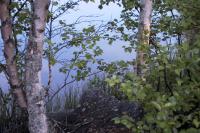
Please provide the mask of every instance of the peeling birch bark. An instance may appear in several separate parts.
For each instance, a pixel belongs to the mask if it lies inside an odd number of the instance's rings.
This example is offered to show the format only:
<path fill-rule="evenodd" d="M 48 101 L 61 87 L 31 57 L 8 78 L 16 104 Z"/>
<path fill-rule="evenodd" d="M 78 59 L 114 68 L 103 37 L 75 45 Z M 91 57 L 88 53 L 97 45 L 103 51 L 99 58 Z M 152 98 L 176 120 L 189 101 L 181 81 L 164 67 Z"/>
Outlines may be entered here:
<path fill-rule="evenodd" d="M 1 28 L 1 33 L 4 44 L 4 54 L 6 61 L 6 69 L 9 79 L 9 83 L 13 91 L 14 96 L 18 104 L 21 108 L 26 108 L 27 106 L 25 95 L 25 94 L 22 89 L 21 82 L 19 79 L 18 74 L 17 66 L 16 61 L 16 48 L 13 37 L 12 28 L 12 22 L 8 7 L 9 7 L 9 0 L 1 0 L 0 3 L 0 18 L 2 27 Z"/>
<path fill-rule="evenodd" d="M 152 0 L 140 0 L 141 4 L 140 14 L 138 30 L 138 46 L 139 44 L 141 48 L 142 44 L 145 47 L 149 45 L 150 30 L 151 22 L 152 5 Z M 137 75 L 144 79 L 144 75 L 146 71 L 146 70 L 145 66 L 146 68 L 145 55 L 148 53 L 144 50 L 138 49 L 137 54 L 136 61 L 137 59 Z"/>
<path fill-rule="evenodd" d="M 26 55 L 26 65 L 25 67 L 26 71 L 25 75 L 26 85 L 26 94 L 28 106 L 29 122 L 29 129 L 30 133 L 48 133 L 48 124 L 46 115 L 45 102 L 45 91 L 43 87 L 42 86 L 41 79 L 42 59 L 43 48 L 44 38 L 44 33 L 46 22 L 48 12 L 49 0 L 33 0 L 31 4 L 32 6 L 32 28 L 30 32 L 30 36 L 29 41 L 27 48 Z"/>

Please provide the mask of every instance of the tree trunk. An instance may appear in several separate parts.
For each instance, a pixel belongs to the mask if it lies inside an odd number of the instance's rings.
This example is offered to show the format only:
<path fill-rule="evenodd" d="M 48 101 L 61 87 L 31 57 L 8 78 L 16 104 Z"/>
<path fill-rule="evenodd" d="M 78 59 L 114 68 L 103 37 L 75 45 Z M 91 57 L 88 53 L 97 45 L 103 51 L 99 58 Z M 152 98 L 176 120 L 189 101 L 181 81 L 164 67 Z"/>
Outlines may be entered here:
<path fill-rule="evenodd" d="M 27 48 L 26 55 L 26 68 L 25 66 L 26 72 L 26 78 L 25 76 L 26 84 L 26 93 L 28 106 L 29 120 L 29 129 L 30 133 L 47 133 L 48 131 L 48 126 L 46 114 L 45 103 L 45 91 L 41 83 L 41 77 L 42 59 L 43 49 L 44 37 L 44 33 L 48 11 L 49 1 L 47 0 L 35 0 L 31 2 L 32 8 L 32 28 L 30 32 L 30 36 L 29 41 Z"/>
<path fill-rule="evenodd" d="M 146 65 L 145 59 L 145 55 L 147 55 L 147 48 L 149 44 L 150 30 L 151 21 L 152 5 L 152 0 L 141 0 L 141 4 L 140 15 L 138 31 L 138 41 L 137 58 L 136 56 L 137 64 L 137 75 L 144 79 L 144 75 L 146 71 L 146 68 L 144 67 L 148 67 Z"/>
<path fill-rule="evenodd" d="M 27 106 L 25 95 L 25 94 L 22 89 L 21 82 L 20 80 L 19 80 L 17 67 L 16 62 L 16 47 L 17 47 L 14 42 L 12 30 L 12 21 L 10 15 L 9 8 L 9 4 L 10 0 L 1 0 L 0 3 L 0 11 L 1 29 L 1 33 L 4 44 L 4 54 L 6 61 L 6 71 L 9 78 L 9 82 L 10 86 L 13 90 L 13 93 L 19 106 L 23 108 L 26 108 Z"/>

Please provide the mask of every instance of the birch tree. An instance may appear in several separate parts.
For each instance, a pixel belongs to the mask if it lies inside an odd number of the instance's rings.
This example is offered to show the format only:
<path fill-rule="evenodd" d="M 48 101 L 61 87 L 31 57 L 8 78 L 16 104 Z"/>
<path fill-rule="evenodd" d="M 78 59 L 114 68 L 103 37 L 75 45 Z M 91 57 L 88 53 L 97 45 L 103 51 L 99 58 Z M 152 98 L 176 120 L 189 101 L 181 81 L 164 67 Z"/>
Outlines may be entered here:
<path fill-rule="evenodd" d="M 25 67 L 26 71 L 25 79 L 26 83 L 26 94 L 28 107 L 29 121 L 29 129 L 30 133 L 47 133 L 48 131 L 47 117 L 46 116 L 45 103 L 44 98 L 45 100 L 45 91 L 43 87 L 42 88 L 41 78 L 42 58 L 43 51 L 44 35 L 45 26 L 47 18 L 48 12 L 49 0 L 33 0 L 35 1 L 31 1 L 32 13 L 32 24 L 29 38 L 29 42 L 27 47 Z"/>
<path fill-rule="evenodd" d="M 130 40 L 131 44 L 135 44 L 136 41 L 137 43 L 137 47 L 136 52 L 137 50 L 136 62 L 136 66 L 134 62 L 134 69 L 136 68 L 136 71 L 137 75 L 144 79 L 144 75 L 147 69 L 146 61 L 145 60 L 145 56 L 149 55 L 147 48 L 149 46 L 150 30 L 151 24 L 152 4 L 153 4 L 152 0 L 139 0 L 141 1 L 133 0 L 120 0 L 122 1 L 116 0 L 117 1 L 107 0 L 109 1 L 102 0 L 100 4 L 99 8 L 103 8 L 103 5 L 108 4 L 111 2 L 116 2 L 118 6 L 119 5 L 123 4 L 123 9 L 121 15 L 122 20 L 124 25 L 119 26 L 118 22 L 120 21 L 116 19 L 113 21 L 111 23 L 110 29 L 114 29 L 118 32 L 122 33 L 122 38 L 126 41 Z M 125 47 L 125 51 L 131 52 L 134 47 L 130 46 L 131 47 Z M 132 30 L 132 35 L 129 34 L 131 33 L 125 33 L 127 32 L 123 29 L 127 29 L 127 31 Z M 137 11 L 139 14 L 139 20 L 134 16 L 138 16 Z M 137 22 L 139 23 L 137 27 L 135 27 Z M 137 33 L 137 37 L 135 39 L 135 35 L 133 35 Z M 131 40 L 128 39 L 131 38 Z"/>
<path fill-rule="evenodd" d="M 145 55 L 147 54 L 146 47 L 148 47 L 149 43 L 150 31 L 151 20 L 152 6 L 152 0 L 141 0 L 140 7 L 141 5 L 140 12 L 139 24 L 138 31 L 138 48 L 136 60 L 137 60 L 137 75 L 142 77 L 143 78 L 144 78 L 144 74 L 146 70 L 146 68 Z"/>
<path fill-rule="evenodd" d="M 1 33 L 4 45 L 4 54 L 6 62 L 6 74 L 8 77 L 9 83 L 13 93 L 19 106 L 23 108 L 26 108 L 27 106 L 26 102 L 25 95 L 24 91 L 22 89 L 22 85 L 20 80 L 18 76 L 18 70 L 16 62 L 16 46 L 15 42 L 16 42 L 14 39 L 12 29 L 13 29 L 12 24 L 12 20 L 10 14 L 9 6 L 10 0 L 1 0 L 0 3 L 0 11 L 1 29 Z"/>

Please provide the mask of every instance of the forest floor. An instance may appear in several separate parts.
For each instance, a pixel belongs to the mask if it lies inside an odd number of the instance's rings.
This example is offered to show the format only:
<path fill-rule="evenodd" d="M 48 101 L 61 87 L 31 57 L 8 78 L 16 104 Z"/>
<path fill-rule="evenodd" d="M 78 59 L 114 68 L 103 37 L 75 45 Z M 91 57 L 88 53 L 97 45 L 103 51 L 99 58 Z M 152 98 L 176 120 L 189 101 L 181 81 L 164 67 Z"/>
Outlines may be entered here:
<path fill-rule="evenodd" d="M 122 125 L 118 125 L 114 123 L 113 118 L 119 117 L 123 115 L 127 115 L 132 117 L 136 121 L 140 119 L 143 115 L 143 111 L 141 107 L 138 103 L 133 102 L 121 101 L 112 96 L 109 95 L 100 90 L 96 89 L 97 90 L 92 90 L 86 91 L 83 95 L 81 100 L 80 107 L 77 108 L 72 112 L 68 114 L 67 115 L 63 113 L 51 115 L 51 117 L 54 122 L 54 124 L 59 131 L 57 132 L 61 132 L 63 131 L 69 133 L 131 133 L 131 130 Z"/>
<path fill-rule="evenodd" d="M 120 117 L 124 115 L 127 115 L 131 117 L 136 121 L 140 120 L 144 113 L 142 108 L 139 104 L 135 102 L 121 101 L 107 93 L 106 93 L 100 89 L 94 89 L 85 91 L 80 100 L 80 106 L 76 108 L 72 111 L 67 113 L 65 112 L 48 113 L 47 115 L 49 120 L 50 129 L 50 133 L 131 133 L 131 130 L 127 128 L 123 125 L 115 124 L 113 118 Z M 23 117 L 8 119 L 7 121 L 3 120 L 3 126 L 0 121 L 0 133 L 28 133 L 28 122 L 27 115 L 24 113 Z"/>

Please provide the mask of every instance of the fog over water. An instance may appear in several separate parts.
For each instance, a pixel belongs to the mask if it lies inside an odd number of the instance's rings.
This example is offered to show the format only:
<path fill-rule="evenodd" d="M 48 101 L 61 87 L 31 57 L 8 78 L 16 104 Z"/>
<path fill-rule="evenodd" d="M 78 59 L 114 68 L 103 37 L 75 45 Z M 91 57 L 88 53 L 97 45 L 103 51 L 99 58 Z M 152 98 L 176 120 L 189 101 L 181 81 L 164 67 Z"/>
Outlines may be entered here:
<path fill-rule="evenodd" d="M 90 22 L 92 23 L 90 24 L 97 24 L 102 23 L 102 21 L 106 23 L 107 21 L 112 20 L 115 18 L 119 18 L 120 16 L 121 8 L 118 6 L 114 4 L 110 4 L 108 8 L 108 6 L 105 6 L 102 10 L 98 10 L 99 0 L 98 0 L 94 3 L 90 2 L 88 3 L 82 2 L 74 9 L 76 10 L 70 10 L 67 15 L 62 16 L 62 19 L 66 19 L 64 20 L 69 24 L 74 22 L 81 16 L 100 16 L 96 18 L 95 19 L 99 21 Z M 101 58 L 108 62 L 120 60 L 131 60 L 135 58 L 135 54 L 134 53 L 130 54 L 124 52 L 122 46 L 128 44 L 125 42 L 121 41 L 117 41 L 112 44 L 113 45 L 108 45 L 108 42 L 104 40 L 100 40 L 97 45 L 101 47 L 103 49 L 104 53 L 98 58 Z M 59 72 L 60 65 L 58 64 L 57 64 L 53 66 L 52 73 L 53 77 L 52 88 L 56 88 L 63 83 L 63 82 L 65 75 Z M 43 62 L 42 73 L 42 80 L 44 85 L 46 85 L 48 81 L 48 64 L 46 60 L 44 58 Z M 0 73 L 0 88 L 1 86 L 5 92 L 9 87 L 6 79 L 4 75 Z M 81 30 L 83 27 L 88 25 L 90 23 L 85 23 L 77 25 L 77 28 Z M 65 56 L 69 57 L 72 52 L 68 53 L 62 55 Z M 3 60 L 3 51 L 0 56 L 0 60 Z M 92 17 L 91 18 L 87 18 L 87 20 L 94 20 Z M 2 52 L 2 43 L 0 45 L 0 49 Z M 94 68 L 95 70 L 95 66 L 91 66 Z M 2 42 L 2 41 L 0 38 L 0 42 Z M 63 0 L 60 2 L 65 1 Z"/>

